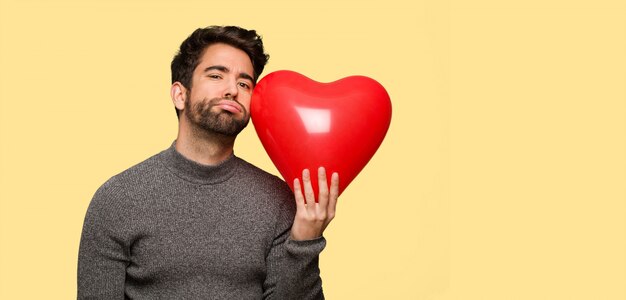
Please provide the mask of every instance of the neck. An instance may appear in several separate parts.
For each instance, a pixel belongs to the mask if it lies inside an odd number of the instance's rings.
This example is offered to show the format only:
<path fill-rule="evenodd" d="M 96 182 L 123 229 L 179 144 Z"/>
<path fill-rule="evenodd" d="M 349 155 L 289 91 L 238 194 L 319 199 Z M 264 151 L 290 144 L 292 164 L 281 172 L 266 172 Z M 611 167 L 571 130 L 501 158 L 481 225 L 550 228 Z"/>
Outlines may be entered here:
<path fill-rule="evenodd" d="M 204 165 L 215 165 L 220 163 L 227 159 L 233 153 L 233 149 L 235 138 L 212 132 L 208 132 L 204 129 L 198 128 L 184 121 L 182 117 L 179 123 L 179 129 L 175 147 L 178 152 L 188 159 Z"/>

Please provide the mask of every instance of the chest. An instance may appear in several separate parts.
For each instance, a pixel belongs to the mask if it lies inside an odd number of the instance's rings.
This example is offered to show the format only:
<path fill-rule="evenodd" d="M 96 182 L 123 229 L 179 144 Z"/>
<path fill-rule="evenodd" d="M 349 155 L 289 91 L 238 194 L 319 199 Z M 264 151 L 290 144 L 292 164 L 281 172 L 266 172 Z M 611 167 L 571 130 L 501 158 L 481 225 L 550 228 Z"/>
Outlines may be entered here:
<path fill-rule="evenodd" d="M 132 263 L 127 267 L 127 275 L 138 280 L 163 280 L 170 281 L 191 278 L 206 277 L 213 281 L 221 279 L 234 282 L 241 281 L 262 280 L 265 275 L 265 259 L 272 245 L 275 222 L 271 212 L 255 201 L 253 197 L 243 197 L 222 192 L 218 193 L 208 190 L 197 190 L 192 194 L 182 194 L 160 195 L 156 198 L 145 202 L 150 204 L 143 207 L 137 213 L 145 221 L 134 226 L 136 233 L 129 250 Z"/>

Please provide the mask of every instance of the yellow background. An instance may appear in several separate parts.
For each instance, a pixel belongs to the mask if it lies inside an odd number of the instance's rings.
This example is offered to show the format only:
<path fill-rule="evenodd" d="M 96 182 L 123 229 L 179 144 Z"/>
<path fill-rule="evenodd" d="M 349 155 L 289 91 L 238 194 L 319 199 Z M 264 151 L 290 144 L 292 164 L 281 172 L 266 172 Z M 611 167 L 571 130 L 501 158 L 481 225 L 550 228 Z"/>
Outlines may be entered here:
<path fill-rule="evenodd" d="M 319 81 L 331 81 L 357 73 L 375 78 L 386 87 L 392 99 L 394 114 L 388 137 L 370 163 L 341 196 L 337 218 L 327 230 L 328 245 L 320 260 L 327 299 L 626 299 L 626 2 L 606 0 L 544 1 L 448 0 L 398 1 L 85 1 L 1 0 L 0 5 L 0 299 L 75 299 L 77 252 L 84 214 L 94 192 L 105 180 L 169 146 L 175 137 L 177 122 L 169 96 L 170 61 L 182 40 L 198 26 L 234 24 L 260 31 L 271 58 L 264 74 L 281 69 L 295 70 Z M 238 139 L 236 154 L 277 175 L 250 125 Z"/>

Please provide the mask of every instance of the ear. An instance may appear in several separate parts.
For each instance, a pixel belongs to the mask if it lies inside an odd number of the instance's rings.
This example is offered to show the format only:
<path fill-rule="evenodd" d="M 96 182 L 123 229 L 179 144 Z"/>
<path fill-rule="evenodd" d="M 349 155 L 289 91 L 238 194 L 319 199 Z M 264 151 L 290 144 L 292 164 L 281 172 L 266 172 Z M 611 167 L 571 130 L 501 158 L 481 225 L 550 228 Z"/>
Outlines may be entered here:
<path fill-rule="evenodd" d="M 181 83 L 177 81 L 172 84 L 171 89 L 171 98 L 174 105 L 178 110 L 183 110 L 185 106 L 186 97 L 186 93 L 187 91 L 185 87 Z"/>

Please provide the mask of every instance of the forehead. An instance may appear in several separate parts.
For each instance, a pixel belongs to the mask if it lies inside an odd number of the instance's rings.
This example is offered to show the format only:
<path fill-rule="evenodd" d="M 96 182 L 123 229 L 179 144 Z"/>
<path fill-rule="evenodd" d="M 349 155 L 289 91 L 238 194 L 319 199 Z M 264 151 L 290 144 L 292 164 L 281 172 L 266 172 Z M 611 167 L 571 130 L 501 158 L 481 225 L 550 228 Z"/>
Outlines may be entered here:
<path fill-rule="evenodd" d="M 244 51 L 229 45 L 221 43 L 216 43 L 207 47 L 202 55 L 198 65 L 195 71 L 199 71 L 202 72 L 205 68 L 216 65 L 223 66 L 237 73 L 243 72 L 253 75 L 253 67 L 250 58 Z"/>

